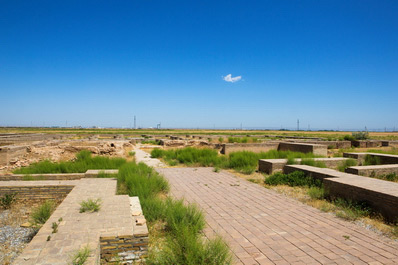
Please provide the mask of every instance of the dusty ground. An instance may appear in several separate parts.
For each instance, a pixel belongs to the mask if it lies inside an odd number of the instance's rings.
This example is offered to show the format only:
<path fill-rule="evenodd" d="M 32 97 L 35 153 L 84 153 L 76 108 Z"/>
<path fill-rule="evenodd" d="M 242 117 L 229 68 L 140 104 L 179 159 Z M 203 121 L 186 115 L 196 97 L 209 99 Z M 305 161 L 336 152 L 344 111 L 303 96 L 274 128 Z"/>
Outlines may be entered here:
<path fill-rule="evenodd" d="M 0 166 L 0 173 L 6 173 L 20 167 L 27 166 L 33 163 L 45 160 L 49 160 L 54 162 L 63 161 L 67 161 L 75 159 L 77 153 L 83 150 L 89 150 L 95 155 L 100 155 L 114 157 L 120 157 L 127 158 L 129 157 L 128 152 L 133 149 L 133 145 L 127 140 L 120 139 L 110 140 L 94 140 L 85 139 L 81 140 L 53 141 L 46 141 L 39 143 L 31 144 L 27 144 L 27 153 L 12 160 L 8 166 Z"/>
<path fill-rule="evenodd" d="M 24 248 L 31 240 L 38 230 L 30 227 L 21 227 L 21 225 L 29 221 L 29 216 L 35 206 L 34 205 L 18 204 L 14 204 L 9 210 L 1 209 L 0 212 L 0 264 L 11 264 L 12 260 L 20 254 Z"/>

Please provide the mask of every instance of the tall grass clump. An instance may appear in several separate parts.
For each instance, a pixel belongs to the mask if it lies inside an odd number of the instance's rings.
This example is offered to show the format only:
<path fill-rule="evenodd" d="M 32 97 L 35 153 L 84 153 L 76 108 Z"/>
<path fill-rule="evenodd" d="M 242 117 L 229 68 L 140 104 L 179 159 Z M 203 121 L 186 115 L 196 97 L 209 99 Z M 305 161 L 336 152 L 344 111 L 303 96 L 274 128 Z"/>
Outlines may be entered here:
<path fill-rule="evenodd" d="M 286 185 L 294 187 L 295 186 L 319 187 L 322 187 L 322 182 L 319 180 L 312 177 L 308 176 L 303 172 L 299 171 L 295 171 L 293 172 L 288 174 L 284 174 L 280 172 L 278 172 L 270 176 L 265 179 L 265 184 L 273 186 L 280 185 Z"/>
<path fill-rule="evenodd" d="M 189 227 L 184 227 L 177 236 L 168 236 L 164 247 L 162 250 L 156 253 L 151 253 L 146 261 L 147 265 L 173 265 L 177 264 L 192 265 L 223 265 L 232 264 L 232 257 L 227 246 L 223 240 L 219 237 L 211 240 L 207 240 L 197 236 L 190 231 Z"/>
<path fill-rule="evenodd" d="M 345 169 L 349 167 L 356 166 L 357 164 L 357 160 L 353 159 L 347 159 L 343 161 L 338 165 L 338 170 L 342 172 L 345 172 Z"/>
<path fill-rule="evenodd" d="M 16 169 L 13 173 L 20 174 L 25 174 L 66 173 L 83 173 L 90 169 L 117 169 L 127 161 L 121 158 L 110 158 L 106 157 L 98 156 L 93 157 L 90 151 L 81 151 L 76 155 L 76 160 L 72 161 L 62 162 L 55 163 L 47 160 L 41 162 L 35 163 L 27 167 Z"/>
<path fill-rule="evenodd" d="M 126 193 L 130 196 L 139 196 L 144 214 L 150 224 L 158 222 L 164 224 L 165 239 L 160 249 L 150 249 L 150 253 L 145 264 L 231 264 L 231 256 L 228 248 L 224 242 L 219 238 L 208 240 L 204 240 L 201 233 L 205 225 L 205 222 L 203 214 L 198 207 L 192 204 L 187 204 L 182 200 L 177 200 L 169 198 L 164 199 L 159 195 L 166 193 L 169 189 L 169 184 L 164 178 L 151 168 L 142 163 L 131 162 L 124 165 L 119 169 L 118 184 L 119 193 Z M 193 161 L 188 152 L 179 159 L 186 161 Z"/>
<path fill-rule="evenodd" d="M 48 200 L 38 207 L 34 209 L 31 215 L 32 223 L 38 225 L 44 224 L 49 218 L 55 209 L 56 206 L 54 202 L 49 200 Z"/>
<path fill-rule="evenodd" d="M 366 155 L 364 161 L 363 165 L 381 165 L 381 162 L 380 157 L 370 155 Z"/>
<path fill-rule="evenodd" d="M 317 161 L 312 158 L 303 158 L 300 163 L 302 165 L 306 165 L 316 167 L 322 168 L 326 168 L 326 164 L 322 161 Z"/>

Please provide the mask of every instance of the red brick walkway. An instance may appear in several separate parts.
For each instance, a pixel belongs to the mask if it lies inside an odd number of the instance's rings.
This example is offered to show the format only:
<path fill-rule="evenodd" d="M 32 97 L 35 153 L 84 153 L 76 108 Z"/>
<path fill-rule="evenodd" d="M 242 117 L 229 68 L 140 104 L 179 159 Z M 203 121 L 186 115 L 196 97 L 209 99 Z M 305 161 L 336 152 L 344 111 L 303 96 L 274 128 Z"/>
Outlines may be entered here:
<path fill-rule="evenodd" d="M 239 178 L 227 172 L 214 173 L 211 168 L 160 168 L 156 169 L 170 181 L 172 194 L 179 198 L 184 197 L 187 201 L 197 203 L 205 211 L 208 227 L 205 232 L 209 235 L 216 232 L 223 236 L 229 243 L 234 253 L 237 264 L 398 264 L 398 242 L 387 239 L 372 232 L 301 203 L 295 200 Z"/>

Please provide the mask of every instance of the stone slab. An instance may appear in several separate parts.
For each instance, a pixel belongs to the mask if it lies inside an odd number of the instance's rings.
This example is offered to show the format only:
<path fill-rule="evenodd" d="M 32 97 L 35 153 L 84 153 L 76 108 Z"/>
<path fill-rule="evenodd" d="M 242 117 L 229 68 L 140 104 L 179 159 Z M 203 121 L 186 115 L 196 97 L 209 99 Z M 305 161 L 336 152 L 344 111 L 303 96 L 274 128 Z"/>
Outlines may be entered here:
<path fill-rule="evenodd" d="M 360 166 L 356 166 L 347 168 L 345 171 L 347 173 L 363 176 L 369 177 L 372 176 L 377 176 L 389 174 L 393 173 L 398 174 L 398 164 L 388 164 L 386 165 L 380 165 Z"/>

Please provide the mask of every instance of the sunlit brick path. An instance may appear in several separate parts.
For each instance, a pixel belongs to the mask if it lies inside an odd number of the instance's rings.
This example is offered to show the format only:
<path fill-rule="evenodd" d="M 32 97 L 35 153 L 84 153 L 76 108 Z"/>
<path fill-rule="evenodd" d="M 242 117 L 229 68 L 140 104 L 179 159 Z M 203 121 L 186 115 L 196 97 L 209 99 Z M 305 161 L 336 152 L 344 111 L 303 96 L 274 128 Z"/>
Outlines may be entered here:
<path fill-rule="evenodd" d="M 226 239 L 233 250 L 237 264 L 398 264 L 398 242 L 387 239 L 372 232 L 340 219 L 260 186 L 238 178 L 227 172 L 214 173 L 211 168 L 158 168 L 157 170 L 169 180 L 172 194 L 179 198 L 184 197 L 187 201 L 197 203 L 205 212 L 208 225 L 206 232 L 209 236 L 215 231 Z"/>

